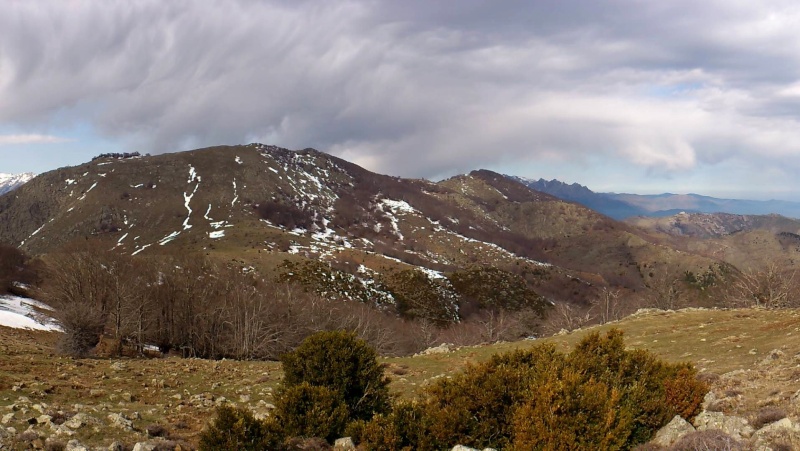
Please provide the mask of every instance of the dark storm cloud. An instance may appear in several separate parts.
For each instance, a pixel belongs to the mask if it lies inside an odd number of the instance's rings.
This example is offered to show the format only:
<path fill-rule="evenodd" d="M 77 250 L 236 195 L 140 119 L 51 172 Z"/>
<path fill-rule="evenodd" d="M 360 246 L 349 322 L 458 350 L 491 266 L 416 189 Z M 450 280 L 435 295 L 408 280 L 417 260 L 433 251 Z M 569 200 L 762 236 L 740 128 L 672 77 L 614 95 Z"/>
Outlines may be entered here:
<path fill-rule="evenodd" d="M 118 140 L 133 149 L 159 153 L 221 143 L 264 142 L 295 148 L 314 147 L 335 153 L 376 170 L 402 175 L 435 176 L 506 162 L 537 158 L 581 160 L 597 153 L 665 173 L 688 170 L 732 158 L 783 158 L 800 154 L 800 32 L 800 12 L 792 2 L 502 1 L 340 1 L 268 2 L 246 1 L 45 1 L 11 1 L 0 8 L 0 124 L 65 126 L 88 124 L 108 139 Z"/>

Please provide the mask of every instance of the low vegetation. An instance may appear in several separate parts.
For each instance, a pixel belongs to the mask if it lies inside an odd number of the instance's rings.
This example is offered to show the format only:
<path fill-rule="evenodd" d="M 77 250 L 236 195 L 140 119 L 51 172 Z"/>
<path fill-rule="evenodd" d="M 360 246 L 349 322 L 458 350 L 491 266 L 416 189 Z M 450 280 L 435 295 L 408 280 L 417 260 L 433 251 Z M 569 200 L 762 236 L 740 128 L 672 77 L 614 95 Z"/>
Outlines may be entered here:
<path fill-rule="evenodd" d="M 457 443 L 480 448 L 517 449 L 628 449 L 647 440 L 676 414 L 688 419 L 697 414 L 708 387 L 696 378 L 696 371 L 690 364 L 667 364 L 646 351 L 625 349 L 620 330 L 612 330 L 604 336 L 596 333 L 586 336 L 570 354 L 562 354 L 551 345 L 540 345 L 528 350 L 496 355 L 484 363 L 468 367 L 465 371 L 431 385 L 417 400 L 399 402 L 390 409 L 384 380 L 380 374 L 375 355 L 353 336 L 342 332 L 333 332 L 310 337 L 298 350 L 284 358 L 285 376 L 275 415 L 261 424 L 238 428 L 238 442 L 229 445 L 231 416 L 241 418 L 233 424 L 249 425 L 253 423 L 249 413 L 224 408 L 203 436 L 200 449 L 244 449 L 251 443 L 269 443 L 275 447 L 294 436 L 321 437 L 330 442 L 348 430 L 365 450 L 447 449 Z"/>

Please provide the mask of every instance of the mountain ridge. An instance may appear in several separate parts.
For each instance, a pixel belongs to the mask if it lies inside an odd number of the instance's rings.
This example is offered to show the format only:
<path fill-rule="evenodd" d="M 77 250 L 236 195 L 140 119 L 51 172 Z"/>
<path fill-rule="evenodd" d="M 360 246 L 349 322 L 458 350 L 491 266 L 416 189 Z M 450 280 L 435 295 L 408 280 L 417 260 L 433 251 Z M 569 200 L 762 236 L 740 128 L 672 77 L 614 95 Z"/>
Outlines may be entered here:
<path fill-rule="evenodd" d="M 269 271 L 278 271 L 283 261 L 321 261 L 356 277 L 410 267 L 438 273 L 480 266 L 494 266 L 523 275 L 540 294 L 558 300 L 586 303 L 600 287 L 612 285 L 629 290 L 648 289 L 648 275 L 671 266 L 670 271 L 694 271 L 714 265 L 715 261 L 699 255 L 682 254 L 644 232 L 577 204 L 529 188 L 492 171 L 480 170 L 438 182 L 399 178 L 374 173 L 346 161 L 312 149 L 296 151 L 258 144 L 239 146 L 221 146 L 191 151 L 133 158 L 100 158 L 84 164 L 43 173 L 10 196 L 0 196 L 0 239 L 36 256 L 79 245 L 88 245 L 136 256 L 203 253 Z"/>
<path fill-rule="evenodd" d="M 549 193 L 563 199 L 580 203 L 615 219 L 622 220 L 635 216 L 658 217 L 668 217 L 682 212 L 689 213 L 721 213 L 747 215 L 779 214 L 790 218 L 800 218 L 800 202 L 770 200 L 726 199 L 692 193 L 684 194 L 664 193 L 652 195 L 645 195 L 626 193 L 597 193 L 578 183 L 568 184 L 555 179 L 548 181 L 541 178 L 537 180 L 514 176 L 507 176 L 533 189 Z"/>

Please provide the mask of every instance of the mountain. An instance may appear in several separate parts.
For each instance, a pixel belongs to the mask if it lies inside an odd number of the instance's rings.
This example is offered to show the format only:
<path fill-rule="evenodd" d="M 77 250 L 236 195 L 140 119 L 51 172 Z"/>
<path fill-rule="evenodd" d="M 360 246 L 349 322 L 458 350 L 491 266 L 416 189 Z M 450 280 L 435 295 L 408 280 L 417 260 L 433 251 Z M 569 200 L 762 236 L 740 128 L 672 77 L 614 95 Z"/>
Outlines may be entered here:
<path fill-rule="evenodd" d="M 40 175 L 10 195 L 0 196 L 0 240 L 37 256 L 67 248 L 86 247 L 108 249 L 123 254 L 157 258 L 161 255 L 203 254 L 266 273 L 279 271 L 285 261 L 301 264 L 323 262 L 366 283 L 389 271 L 418 268 L 435 279 L 443 273 L 483 266 L 497 267 L 523 276 L 537 293 L 556 300 L 587 302 L 605 285 L 633 291 L 647 289 L 647 278 L 660 271 L 684 271 L 710 267 L 716 260 L 675 250 L 642 230 L 613 220 L 583 206 L 539 192 L 491 171 L 476 171 L 436 183 L 425 180 L 405 179 L 372 173 L 356 165 L 312 149 L 295 151 L 255 143 L 243 146 L 225 146 L 152 156 L 104 157 L 76 167 L 63 168 Z"/>
<path fill-rule="evenodd" d="M 674 214 L 680 211 L 704 213 L 724 213 L 740 215 L 763 215 L 776 214 L 793 218 L 800 218 L 800 202 L 795 202 L 775 200 L 760 201 L 756 200 L 734 199 L 723 199 L 695 194 L 674 194 L 668 193 L 656 195 L 647 195 L 627 194 L 605 193 L 609 198 L 624 202 L 647 211 L 646 216 L 669 216 L 664 213 Z"/>
<path fill-rule="evenodd" d="M 634 216 L 647 215 L 648 211 L 625 201 L 612 198 L 602 193 L 596 193 L 592 191 L 585 186 L 575 183 L 570 185 L 555 179 L 548 181 L 542 179 L 534 180 L 521 177 L 509 176 L 512 180 L 518 181 L 532 189 L 550 194 L 561 199 L 579 203 L 593 210 L 597 211 L 610 217 L 619 220 Z"/>
<path fill-rule="evenodd" d="M 0 195 L 4 194 L 13 190 L 21 186 L 29 181 L 35 177 L 35 174 L 31 173 L 14 174 L 10 174 L 0 173 Z"/>
<path fill-rule="evenodd" d="M 654 234 L 662 234 L 669 237 L 672 246 L 685 251 L 724 261 L 742 270 L 766 268 L 779 268 L 790 273 L 800 270 L 800 220 L 773 214 L 769 215 L 736 215 L 724 213 L 681 213 L 670 217 L 658 218 L 639 217 L 629 218 L 626 222 Z"/>
<path fill-rule="evenodd" d="M 579 203 L 615 219 L 621 220 L 636 216 L 659 217 L 668 217 L 681 212 L 692 213 L 723 213 L 743 215 L 758 215 L 779 214 L 787 217 L 800 218 L 800 202 L 796 202 L 773 200 L 765 201 L 734 199 L 722 199 L 694 194 L 675 194 L 669 193 L 654 195 L 622 194 L 614 193 L 596 193 L 584 186 L 576 183 L 570 185 L 554 179 L 549 181 L 542 179 L 536 180 L 513 176 L 507 176 L 513 180 L 518 181 L 532 189 L 548 193 L 562 199 Z"/>
<path fill-rule="evenodd" d="M 673 216 L 657 218 L 641 217 L 631 218 L 625 221 L 638 227 L 665 233 L 675 236 L 692 237 L 703 239 L 712 238 L 720 238 L 732 235 L 757 231 L 766 231 L 773 234 L 800 234 L 800 220 L 793 219 L 774 214 L 768 215 L 739 215 L 724 213 L 687 213 L 683 212 Z"/>

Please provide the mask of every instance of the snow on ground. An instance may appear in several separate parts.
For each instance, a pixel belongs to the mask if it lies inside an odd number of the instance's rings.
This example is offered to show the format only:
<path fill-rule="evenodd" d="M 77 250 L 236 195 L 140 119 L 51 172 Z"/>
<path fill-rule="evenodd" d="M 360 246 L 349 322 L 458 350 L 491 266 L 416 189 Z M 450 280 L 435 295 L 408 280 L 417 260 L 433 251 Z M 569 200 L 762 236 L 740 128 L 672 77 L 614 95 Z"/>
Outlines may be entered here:
<path fill-rule="evenodd" d="M 24 329 L 30 329 L 51 331 L 56 330 L 61 330 L 52 318 L 36 311 L 37 308 L 41 310 L 51 310 L 49 307 L 35 300 L 13 296 L 0 296 L 0 326 Z"/>
<path fill-rule="evenodd" d="M 216 239 L 221 238 L 225 236 L 225 231 L 223 230 L 219 230 L 221 231 L 217 231 L 211 232 L 209 234 L 209 238 L 214 239 Z"/>
<path fill-rule="evenodd" d="M 413 213 L 418 212 L 411 205 L 404 201 L 400 201 L 388 199 L 382 199 L 380 202 L 387 206 L 395 213 Z"/>

